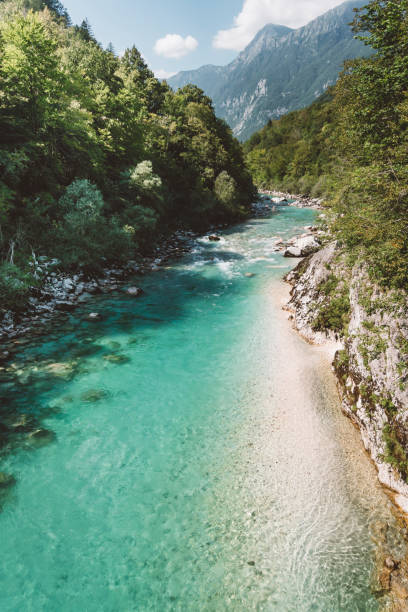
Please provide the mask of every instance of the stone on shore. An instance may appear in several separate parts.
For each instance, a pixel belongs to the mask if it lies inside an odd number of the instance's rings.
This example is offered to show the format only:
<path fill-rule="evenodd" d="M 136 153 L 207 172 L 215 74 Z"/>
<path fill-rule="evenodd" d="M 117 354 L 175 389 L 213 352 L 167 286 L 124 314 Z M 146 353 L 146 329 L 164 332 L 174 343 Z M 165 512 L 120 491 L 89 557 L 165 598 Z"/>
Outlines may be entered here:
<path fill-rule="evenodd" d="M 76 305 L 74 303 L 67 301 L 57 300 L 55 303 L 55 309 L 64 312 L 69 312 L 75 310 Z"/>
<path fill-rule="evenodd" d="M 320 249 L 320 244 L 313 235 L 308 235 L 289 241 L 293 243 L 285 250 L 284 255 L 286 257 L 305 257 L 312 254 L 316 252 Z"/>
<path fill-rule="evenodd" d="M 297 247 L 293 246 L 289 246 L 284 252 L 284 257 L 291 258 L 297 258 L 302 257 L 302 255 L 301 250 Z"/>

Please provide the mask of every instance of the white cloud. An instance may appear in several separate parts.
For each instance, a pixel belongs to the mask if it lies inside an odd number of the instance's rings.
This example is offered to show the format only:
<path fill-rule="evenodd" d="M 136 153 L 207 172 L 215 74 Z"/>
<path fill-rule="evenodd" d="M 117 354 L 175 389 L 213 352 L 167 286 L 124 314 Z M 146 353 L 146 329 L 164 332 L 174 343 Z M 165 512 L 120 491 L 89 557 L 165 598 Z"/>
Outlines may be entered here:
<path fill-rule="evenodd" d="M 341 0 L 245 0 L 240 14 L 234 18 L 234 25 L 230 29 L 218 31 L 212 43 L 215 48 L 240 51 L 248 45 L 259 30 L 267 24 L 272 23 L 297 28 L 305 24 L 330 9 L 340 4 Z"/>
<path fill-rule="evenodd" d="M 180 58 L 195 50 L 198 46 L 198 41 L 193 37 L 189 35 L 184 38 L 177 34 L 167 34 L 166 36 L 156 41 L 154 48 L 156 54 L 169 58 Z"/>
<path fill-rule="evenodd" d="M 159 69 L 154 71 L 155 75 L 158 79 L 168 79 L 178 73 L 174 72 L 170 72 L 163 69 Z"/>

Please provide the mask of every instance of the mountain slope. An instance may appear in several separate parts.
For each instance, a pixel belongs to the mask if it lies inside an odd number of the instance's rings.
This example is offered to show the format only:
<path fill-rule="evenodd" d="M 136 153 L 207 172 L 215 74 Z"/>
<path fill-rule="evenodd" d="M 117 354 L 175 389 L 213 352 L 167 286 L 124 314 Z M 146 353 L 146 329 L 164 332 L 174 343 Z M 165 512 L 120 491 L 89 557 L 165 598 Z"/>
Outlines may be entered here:
<path fill-rule="evenodd" d="M 362 42 L 355 40 L 349 24 L 354 18 L 353 8 L 365 5 L 367 0 L 351 0 L 329 11 L 303 27 L 296 30 L 277 25 L 266 25 L 256 36 L 247 48 L 231 63 L 224 67 L 208 65 L 192 71 L 182 72 L 169 79 L 169 83 L 174 89 L 192 82 L 202 88 L 213 100 L 217 114 L 227 121 L 241 140 L 246 139 L 271 119 L 277 118 L 290 111 L 309 105 L 331 85 L 335 82 L 345 59 L 370 55 L 370 51 Z"/>

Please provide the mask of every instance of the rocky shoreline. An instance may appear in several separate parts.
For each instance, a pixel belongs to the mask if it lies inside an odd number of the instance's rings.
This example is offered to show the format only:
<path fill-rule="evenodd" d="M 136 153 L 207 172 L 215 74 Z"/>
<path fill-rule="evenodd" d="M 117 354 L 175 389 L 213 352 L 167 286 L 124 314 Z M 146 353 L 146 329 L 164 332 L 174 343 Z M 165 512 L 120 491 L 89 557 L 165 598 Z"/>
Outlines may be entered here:
<path fill-rule="evenodd" d="M 402 292 L 388 291 L 376 286 L 370 278 L 365 262 L 359 261 L 351 266 L 337 243 L 333 241 L 305 259 L 284 279 L 292 285 L 289 301 L 286 306 L 295 329 L 310 343 L 322 345 L 334 341 L 336 351 L 333 366 L 337 379 L 344 412 L 359 430 L 365 447 L 377 469 L 378 477 L 401 514 L 404 532 L 408 522 L 408 454 L 406 450 L 408 441 L 408 296 Z M 377 555 L 378 574 L 376 585 L 377 592 L 390 593 L 392 601 L 392 610 L 408 610 L 408 558 L 393 560 L 387 551 Z"/>
<path fill-rule="evenodd" d="M 292 194 L 287 192 L 270 190 L 261 190 L 260 194 L 269 196 L 278 199 L 276 203 L 283 202 L 287 201 L 287 205 L 300 208 L 310 208 L 314 209 L 319 210 L 323 209 L 323 205 L 324 201 L 322 198 L 312 198 L 308 196 L 300 194 Z"/>
<path fill-rule="evenodd" d="M 108 267 L 100 276 L 93 278 L 81 273 L 69 274 L 62 272 L 58 269 L 58 260 L 42 257 L 37 258 L 33 265 L 33 274 L 40 282 L 40 287 L 33 287 L 28 307 L 22 314 L 18 315 L 9 311 L 4 312 L 0 321 L 0 340 L 2 348 L 0 355 L 0 361 L 4 361 L 7 357 L 7 343 L 20 336 L 25 335 L 45 325 L 58 314 L 72 312 L 80 305 L 90 300 L 94 295 L 103 294 L 108 294 L 121 289 L 134 277 L 158 270 L 170 260 L 181 257 L 190 251 L 198 234 L 190 231 L 179 231 L 163 241 L 156 247 L 151 255 L 130 261 L 124 267 Z"/>

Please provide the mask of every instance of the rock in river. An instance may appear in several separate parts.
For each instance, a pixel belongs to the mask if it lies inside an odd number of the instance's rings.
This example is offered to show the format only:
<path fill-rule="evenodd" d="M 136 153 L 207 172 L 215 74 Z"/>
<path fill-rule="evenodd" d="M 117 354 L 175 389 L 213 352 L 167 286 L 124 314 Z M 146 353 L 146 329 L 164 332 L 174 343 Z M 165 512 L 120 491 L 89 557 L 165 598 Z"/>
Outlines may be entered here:
<path fill-rule="evenodd" d="M 126 363 L 130 361 L 130 359 L 128 356 L 121 354 L 110 354 L 104 356 L 104 360 L 105 360 L 112 363 L 121 364 Z"/>
<path fill-rule="evenodd" d="M 39 447 L 44 446 L 54 441 L 56 437 L 54 432 L 46 429 L 37 429 L 28 435 L 29 442 Z"/>
<path fill-rule="evenodd" d="M 294 246 L 289 246 L 284 252 L 284 257 L 302 257 L 300 249 Z"/>
<path fill-rule="evenodd" d="M 90 402 L 91 403 L 99 401 L 106 398 L 108 394 L 105 390 L 101 389 L 92 389 L 85 392 L 81 395 L 81 400 L 86 402 Z"/>
<path fill-rule="evenodd" d="M 2 472 L 0 472 L 0 490 L 8 488 L 16 484 L 16 479 L 12 475 Z"/>
<path fill-rule="evenodd" d="M 210 235 L 209 237 L 209 241 L 216 242 L 220 241 L 221 240 L 219 236 L 215 235 Z"/>
<path fill-rule="evenodd" d="M 128 287 L 130 288 L 126 289 L 126 293 L 130 296 L 135 297 L 139 297 L 143 295 L 144 293 L 143 289 L 142 289 L 138 287 Z"/>

